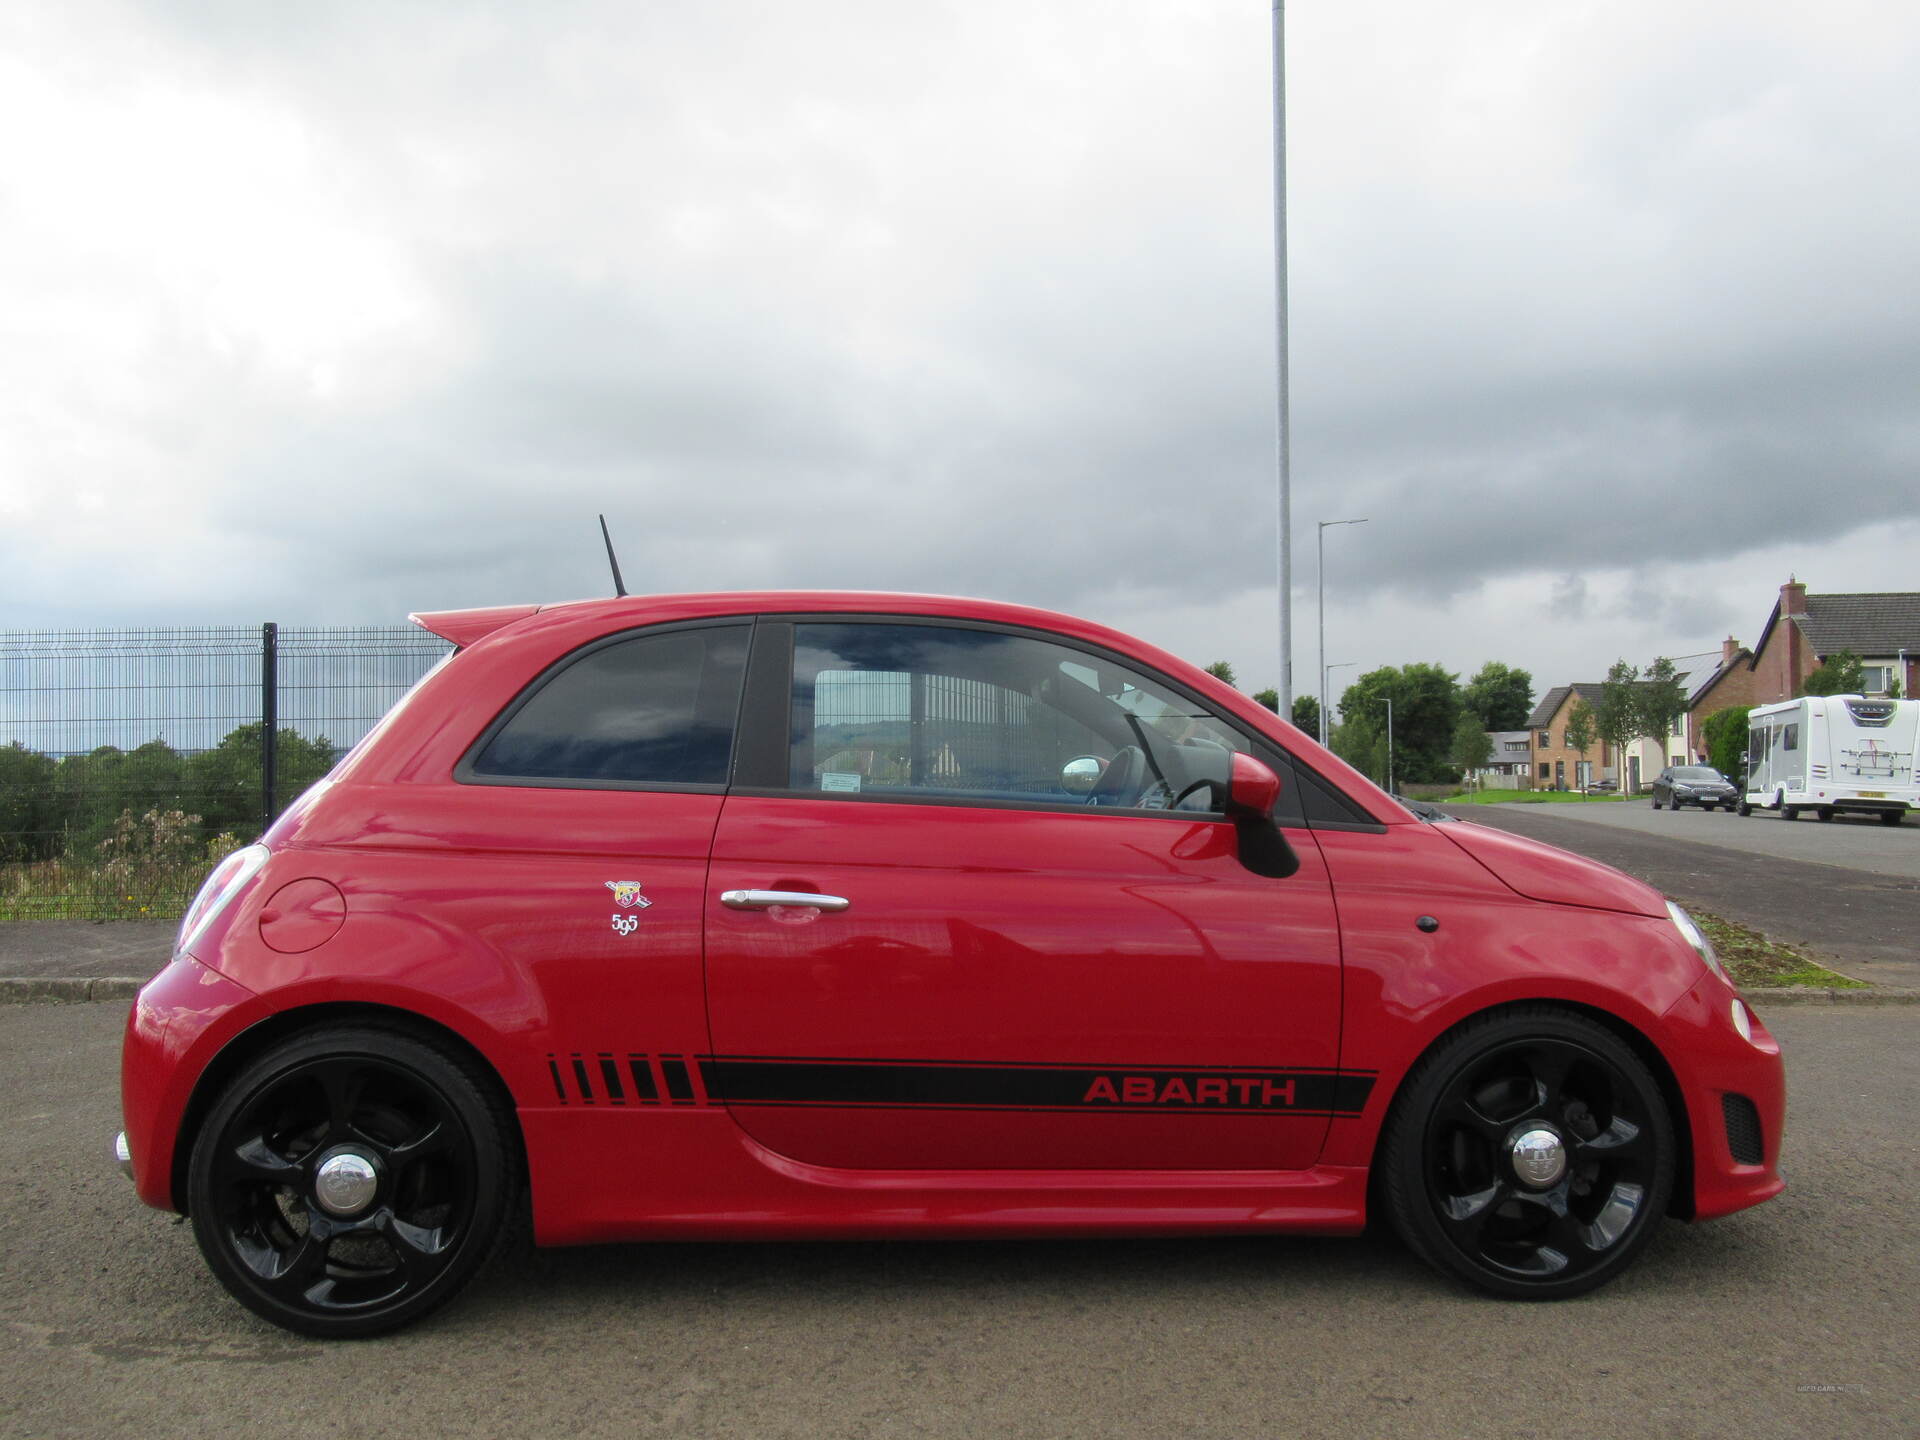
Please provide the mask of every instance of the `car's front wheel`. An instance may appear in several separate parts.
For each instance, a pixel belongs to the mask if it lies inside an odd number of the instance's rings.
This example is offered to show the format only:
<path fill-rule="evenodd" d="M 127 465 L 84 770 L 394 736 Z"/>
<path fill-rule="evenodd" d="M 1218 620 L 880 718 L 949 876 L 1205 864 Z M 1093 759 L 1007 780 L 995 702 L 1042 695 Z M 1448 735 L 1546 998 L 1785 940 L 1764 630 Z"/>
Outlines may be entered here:
<path fill-rule="evenodd" d="M 331 1026 L 292 1037 L 252 1060 L 225 1086 L 200 1130 L 189 1161 L 187 1199 L 197 1241 L 213 1273 L 237 1299 L 270 1321 L 308 1335 L 337 1338 L 375 1334 L 414 1321 L 455 1296 L 493 1253 L 518 1203 L 520 1167 L 511 1113 L 489 1077 L 464 1058 L 402 1031 L 370 1026 Z"/>
<path fill-rule="evenodd" d="M 1666 1208 L 1676 1169 L 1674 1129 L 1661 1092 L 1643 1061 L 1609 1029 L 1582 1016 L 1544 1006 L 1526 1006 L 1470 1020 L 1455 1029 L 1409 1073 L 1382 1137 L 1383 1193 L 1395 1227 L 1412 1250 L 1436 1268 L 1498 1296 L 1556 1300 L 1586 1292 L 1619 1274 L 1648 1242 Z"/>

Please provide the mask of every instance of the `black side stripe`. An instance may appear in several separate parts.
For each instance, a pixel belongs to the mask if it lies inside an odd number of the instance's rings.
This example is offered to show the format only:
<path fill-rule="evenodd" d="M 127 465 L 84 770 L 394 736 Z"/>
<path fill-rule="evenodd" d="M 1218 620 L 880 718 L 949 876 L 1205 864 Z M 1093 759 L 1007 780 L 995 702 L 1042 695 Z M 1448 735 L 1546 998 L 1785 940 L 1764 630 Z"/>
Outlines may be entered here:
<path fill-rule="evenodd" d="M 672 1106 L 719 1104 L 746 1106 L 876 1108 L 1185 1114 L 1288 1114 L 1304 1116 L 1356 1116 L 1363 1111 L 1376 1083 L 1375 1073 L 1318 1068 L 1012 1065 L 981 1062 L 803 1059 L 623 1052 L 635 1103 L 660 1105 L 662 1088 Z M 559 1102 L 629 1104 L 618 1054 L 595 1052 L 604 1094 L 595 1095 L 589 1059 L 575 1051 L 566 1067 L 551 1053 L 547 1063 Z"/>
<path fill-rule="evenodd" d="M 1210 1071 L 1148 1067 L 1081 1068 L 895 1064 L 866 1062 L 798 1061 L 702 1057 L 700 1071 L 710 1097 L 727 1104 L 795 1106 L 857 1106 L 1141 1112 L 1280 1113 L 1356 1115 L 1362 1111 L 1375 1082 L 1372 1075 L 1316 1070 L 1253 1069 Z"/>
<path fill-rule="evenodd" d="M 661 1067 L 668 1095 L 674 1105 L 692 1104 L 695 1098 L 685 1059 L 675 1056 L 662 1056 Z"/>

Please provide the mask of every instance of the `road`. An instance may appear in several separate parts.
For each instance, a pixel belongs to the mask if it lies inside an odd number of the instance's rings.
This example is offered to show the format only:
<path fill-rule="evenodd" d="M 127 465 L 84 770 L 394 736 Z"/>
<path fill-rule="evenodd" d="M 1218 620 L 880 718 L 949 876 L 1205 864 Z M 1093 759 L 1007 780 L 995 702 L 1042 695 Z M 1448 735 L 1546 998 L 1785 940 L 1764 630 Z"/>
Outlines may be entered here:
<path fill-rule="evenodd" d="M 286 1336 L 229 1302 L 201 1266 L 189 1230 L 140 1207 L 103 1152 L 116 1121 L 117 1006 L 0 1010 L 0 1436 L 379 1435 L 877 1437 L 1432 1437 L 1897 1435 L 1920 1431 L 1914 1294 L 1920 1293 L 1920 1157 L 1909 1118 L 1920 1111 L 1920 1009 L 1788 1008 L 1768 1017 L 1789 1050 L 1792 1085 L 1786 1195 L 1757 1210 L 1699 1227 L 1667 1224 L 1635 1271 L 1596 1295 L 1554 1306 L 1481 1300 L 1433 1276 L 1389 1241 L 1267 1240 L 925 1245 L 642 1246 L 515 1254 L 442 1315 L 393 1338 L 327 1345 Z"/>
<path fill-rule="evenodd" d="M 1483 812 L 1530 813 L 1637 833 L 1683 839 L 1730 850 L 1818 864 L 1835 865 L 1893 878 L 1920 881 L 1920 818 L 1911 818 L 1898 826 L 1888 826 L 1871 817 L 1844 815 L 1823 824 L 1809 815 L 1791 823 L 1778 813 L 1757 810 L 1745 819 L 1733 812 L 1692 809 L 1655 811 L 1646 800 L 1607 803 L 1457 806 L 1454 813 L 1480 818 Z"/>
<path fill-rule="evenodd" d="M 1650 805 L 1503 804 L 1443 807 L 1471 821 L 1538 839 L 1606 863 L 1644 880 L 1681 903 L 1748 924 L 1778 940 L 1801 947 L 1849 975 L 1880 985 L 1920 988 L 1920 880 L 1886 872 L 1910 851 L 1920 850 L 1920 825 L 1851 827 L 1838 820 L 1826 825 L 1686 810 L 1652 812 Z M 1794 846 L 1799 854 L 1823 852 L 1805 841 L 1842 839 L 1873 848 L 1874 867 L 1782 857 L 1768 845 Z"/>

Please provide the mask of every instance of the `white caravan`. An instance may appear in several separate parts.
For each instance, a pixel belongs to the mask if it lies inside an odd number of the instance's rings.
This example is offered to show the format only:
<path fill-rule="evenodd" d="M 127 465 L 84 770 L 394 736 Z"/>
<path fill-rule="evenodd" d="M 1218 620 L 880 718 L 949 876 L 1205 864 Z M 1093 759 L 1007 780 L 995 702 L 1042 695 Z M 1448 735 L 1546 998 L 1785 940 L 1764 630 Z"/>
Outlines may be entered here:
<path fill-rule="evenodd" d="M 1823 822 L 1838 812 L 1875 813 L 1887 824 L 1898 824 L 1908 808 L 1920 807 L 1920 785 L 1916 779 L 1916 740 L 1920 730 L 1920 701 L 1872 699 L 1849 695 L 1804 698 L 1751 709 L 1746 779 L 1740 813 L 1748 816 L 1756 807 L 1779 810 L 1791 821 L 1803 810 L 1813 810 Z"/>

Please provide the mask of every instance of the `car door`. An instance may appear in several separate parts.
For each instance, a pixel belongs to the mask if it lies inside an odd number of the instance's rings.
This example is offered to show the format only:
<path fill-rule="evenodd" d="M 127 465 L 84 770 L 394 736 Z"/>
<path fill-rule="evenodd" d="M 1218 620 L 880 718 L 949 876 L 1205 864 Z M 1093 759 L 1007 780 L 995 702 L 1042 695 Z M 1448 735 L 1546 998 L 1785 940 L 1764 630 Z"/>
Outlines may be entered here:
<path fill-rule="evenodd" d="M 1329 878 L 1311 833 L 1296 819 L 1281 826 L 1297 868 L 1283 877 L 1249 868 L 1235 824 L 1219 813 L 1230 751 L 1258 745 L 1180 688 L 1111 657 L 1004 627 L 830 617 L 759 625 L 744 728 L 770 735 L 757 776 L 744 761 L 717 827 L 705 914 L 712 1053 L 701 1065 L 706 1088 L 757 1142 L 789 1158 L 824 1166 L 895 1169 L 1286 1169 L 1314 1163 L 1332 1113 L 1356 1110 L 1367 1083 L 1339 1075 L 1340 941 Z"/>
<path fill-rule="evenodd" d="M 486 726 L 454 771 L 456 784 L 486 789 L 459 806 L 460 884 L 421 888 L 414 900 L 454 931 L 474 935 L 539 994 L 543 1012 L 525 1017 L 529 1042 L 545 1054 L 547 1104 L 640 1107 L 692 1100 L 686 1057 L 704 1048 L 707 1033 L 700 928 L 710 846 L 727 782 L 751 625 L 745 619 L 655 627 L 601 637 L 556 659 Z"/>

